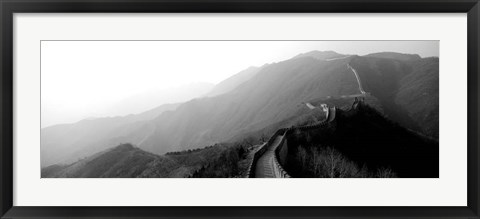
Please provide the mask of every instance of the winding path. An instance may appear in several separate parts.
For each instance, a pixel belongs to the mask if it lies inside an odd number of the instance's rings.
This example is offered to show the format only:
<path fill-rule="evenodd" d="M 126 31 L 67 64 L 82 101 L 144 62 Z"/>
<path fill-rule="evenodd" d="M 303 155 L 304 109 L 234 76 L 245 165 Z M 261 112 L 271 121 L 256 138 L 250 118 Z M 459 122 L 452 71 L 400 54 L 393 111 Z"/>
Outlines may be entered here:
<path fill-rule="evenodd" d="M 277 134 L 275 138 L 271 144 L 266 143 L 263 147 L 268 147 L 260 156 L 256 162 L 255 161 L 254 174 L 250 174 L 249 177 L 262 178 L 275 178 L 282 177 L 278 170 L 281 169 L 287 175 L 281 167 L 275 155 L 275 151 L 279 146 L 285 136 L 286 135 Z M 357 96 L 363 96 L 367 93 L 363 89 L 361 81 L 359 76 L 356 70 L 349 64 L 347 64 L 348 69 L 350 69 L 354 74 L 357 80 L 361 94 L 353 95 L 349 95 L 349 97 L 355 97 L 355 101 L 354 105 L 358 103 Z M 335 106 L 334 108 L 328 108 L 328 111 L 326 113 L 326 118 L 324 122 L 328 123 L 334 121 L 336 112 Z M 309 103 L 305 103 L 307 107 L 311 109 L 315 109 L 316 107 Z M 318 127 L 314 126 L 298 127 L 296 128 L 304 128 L 309 129 Z M 347 58 L 349 56 L 332 59 L 333 60 Z M 324 125 L 323 121 L 320 125 Z"/>
<path fill-rule="evenodd" d="M 271 144 L 265 153 L 264 153 L 262 157 L 261 156 L 257 162 L 257 164 L 255 170 L 255 178 L 276 178 L 274 171 L 274 156 L 275 150 L 279 145 L 283 136 L 282 135 L 278 135 L 274 141 L 272 145 Z"/>
<path fill-rule="evenodd" d="M 357 80 L 359 87 L 359 89 L 362 94 L 366 94 L 366 93 L 363 89 L 361 81 L 359 76 L 356 70 L 352 67 L 351 66 L 350 64 L 347 64 L 347 67 L 352 70 Z"/>
<path fill-rule="evenodd" d="M 282 141 L 286 134 L 276 134 L 275 138 L 271 144 L 266 143 L 263 147 L 267 147 L 265 151 L 258 159 L 255 163 L 254 174 L 249 177 L 262 178 L 281 178 L 286 176 L 282 175 L 282 170 L 284 174 L 285 173 L 283 169 L 280 165 L 275 155 L 275 152 L 282 142 Z M 317 128 L 320 124 L 320 126 L 333 121 L 335 119 L 336 109 L 335 107 L 328 109 L 325 120 L 321 123 L 317 125 L 298 127 L 299 128 L 304 128 L 308 129 Z"/>

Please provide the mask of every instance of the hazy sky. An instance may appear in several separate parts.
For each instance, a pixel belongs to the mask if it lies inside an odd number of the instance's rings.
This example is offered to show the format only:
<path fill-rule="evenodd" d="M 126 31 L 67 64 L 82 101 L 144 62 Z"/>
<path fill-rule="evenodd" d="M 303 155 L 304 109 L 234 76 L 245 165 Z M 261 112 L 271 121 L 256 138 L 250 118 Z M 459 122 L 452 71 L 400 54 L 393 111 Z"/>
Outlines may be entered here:
<path fill-rule="evenodd" d="M 418 54 L 423 57 L 435 56 L 439 55 L 438 41 L 43 41 L 41 45 L 42 127 L 63 123 L 72 123 L 88 117 L 111 116 L 117 116 L 110 108 L 131 97 L 158 91 L 165 95 L 170 95 L 167 91 L 201 82 L 216 84 L 238 72 L 250 66 L 260 66 L 266 63 L 276 62 L 288 59 L 298 54 L 316 50 L 332 50 L 339 53 L 363 55 L 376 52 L 388 51 Z"/>

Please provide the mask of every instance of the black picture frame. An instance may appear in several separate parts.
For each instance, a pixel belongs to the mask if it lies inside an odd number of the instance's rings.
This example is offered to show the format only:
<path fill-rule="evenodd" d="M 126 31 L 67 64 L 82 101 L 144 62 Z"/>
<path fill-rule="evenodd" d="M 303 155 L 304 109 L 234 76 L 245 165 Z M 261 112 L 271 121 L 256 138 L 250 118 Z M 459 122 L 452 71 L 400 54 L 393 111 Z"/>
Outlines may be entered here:
<path fill-rule="evenodd" d="M 479 53 L 479 19 L 480 6 L 477 0 L 335 0 L 170 0 L 70 0 L 0 0 L 1 16 L 1 56 L 0 60 L 1 72 L 1 124 L 0 139 L 1 143 L 0 158 L 0 218 L 64 218 L 68 217 L 83 218 L 117 218 L 121 217 L 138 218 L 302 218 L 424 218 L 479 218 L 479 150 L 478 119 Z M 193 13 L 252 13 L 340 13 L 411 13 L 415 12 L 434 13 L 468 13 L 468 152 L 468 207 L 462 207 L 33 207 L 21 207 L 13 206 L 13 113 L 13 13 L 106 13 L 158 13 L 188 12 Z"/>

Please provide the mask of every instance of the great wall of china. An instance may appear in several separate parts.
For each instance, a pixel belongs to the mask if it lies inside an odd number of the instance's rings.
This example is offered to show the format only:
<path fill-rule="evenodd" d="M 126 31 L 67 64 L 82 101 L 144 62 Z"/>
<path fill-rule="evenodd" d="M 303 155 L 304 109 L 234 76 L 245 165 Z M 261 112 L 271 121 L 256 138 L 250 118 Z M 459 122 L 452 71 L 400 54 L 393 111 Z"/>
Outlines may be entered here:
<path fill-rule="evenodd" d="M 285 170 L 284 165 L 286 161 L 289 147 L 295 147 L 292 145 L 288 146 L 287 135 L 294 131 L 304 131 L 316 129 L 326 128 L 336 121 L 337 108 L 332 107 L 327 111 L 325 120 L 324 120 L 318 124 L 313 125 L 278 129 L 267 142 L 260 146 L 260 149 L 255 152 L 251 163 L 248 170 L 248 175 L 245 177 L 254 178 L 290 178 L 291 176 Z M 361 99 L 356 98 L 350 110 L 344 111 L 346 114 L 354 113 Z"/>

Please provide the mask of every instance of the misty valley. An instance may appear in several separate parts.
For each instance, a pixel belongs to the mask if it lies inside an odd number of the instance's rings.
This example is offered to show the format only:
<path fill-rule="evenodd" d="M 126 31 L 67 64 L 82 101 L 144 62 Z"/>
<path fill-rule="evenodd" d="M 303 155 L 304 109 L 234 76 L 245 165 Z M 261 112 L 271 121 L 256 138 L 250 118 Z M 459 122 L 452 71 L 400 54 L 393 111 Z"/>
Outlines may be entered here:
<path fill-rule="evenodd" d="M 112 117 L 91 118 L 72 123 L 53 125 L 41 129 L 41 178 L 271 178 L 439 178 L 439 58 L 393 52 L 381 52 L 364 55 L 342 54 L 332 51 L 313 51 L 299 54 L 287 60 L 247 68 L 213 86 L 195 89 L 196 96 L 185 101 L 162 104 L 141 113 Z"/>

